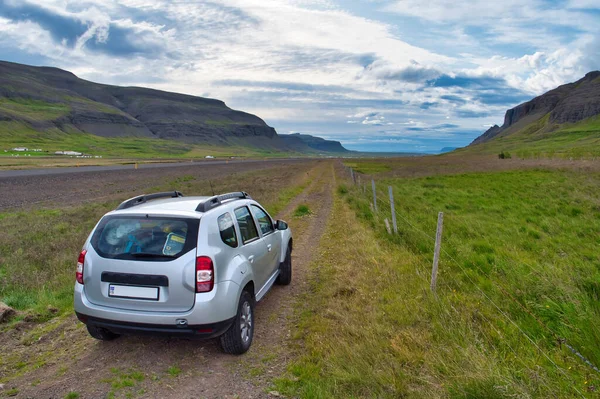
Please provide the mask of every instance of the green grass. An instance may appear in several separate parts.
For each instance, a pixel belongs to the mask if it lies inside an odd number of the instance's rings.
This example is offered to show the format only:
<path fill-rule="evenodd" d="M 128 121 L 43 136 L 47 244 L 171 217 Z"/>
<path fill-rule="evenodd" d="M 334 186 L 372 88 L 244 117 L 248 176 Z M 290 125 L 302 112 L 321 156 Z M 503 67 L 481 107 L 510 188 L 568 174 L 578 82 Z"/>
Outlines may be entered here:
<path fill-rule="evenodd" d="M 126 397 L 132 397 L 135 388 L 144 381 L 146 377 L 143 372 L 132 369 L 123 370 L 118 368 L 111 368 L 111 376 L 102 380 L 105 383 L 110 384 L 110 389 L 106 396 L 109 398 L 114 398 L 118 392 L 124 391 Z"/>
<path fill-rule="evenodd" d="M 54 120 L 69 113 L 71 109 L 68 105 L 60 103 L 51 103 L 43 101 L 21 98 L 7 99 L 9 98 L 0 98 L 0 111 L 1 111 L 10 115 L 36 121 Z"/>
<path fill-rule="evenodd" d="M 600 174 L 559 171 L 531 170 L 378 181 L 379 215 L 375 215 L 370 206 L 370 197 L 351 187 L 348 194 L 338 192 L 332 218 L 310 273 L 310 294 L 300 300 L 300 324 L 295 338 L 299 340 L 298 358 L 290 365 L 287 376 L 276 381 L 276 390 L 293 397 L 438 397 L 442 398 L 579 397 L 578 390 L 585 395 L 597 395 L 600 376 L 567 349 L 542 324 L 576 348 L 594 364 L 600 365 L 600 330 L 596 321 L 600 313 L 600 257 L 597 250 L 600 239 L 600 207 L 596 198 L 600 185 Z M 444 211 L 444 230 L 437 295 L 431 295 L 429 288 L 437 212 Z M 393 186 L 397 205 L 399 234 L 393 237 L 386 232 L 382 219 L 391 217 L 386 201 L 388 184 Z M 536 343 L 538 350 L 520 330 Z"/>
<path fill-rule="evenodd" d="M 78 253 L 93 226 L 104 213 L 114 207 L 116 203 L 97 203 L 63 210 L 42 210 L 22 212 L 10 212 L 0 213 L 0 224 L 2 228 L 0 236 L 0 300 L 20 311 L 31 311 L 35 320 L 47 320 L 55 315 L 48 307 L 59 309 L 58 315 L 72 308 L 72 295 L 74 254 Z"/>
<path fill-rule="evenodd" d="M 312 213 L 308 205 L 304 204 L 299 204 L 301 205 L 298 205 L 293 214 L 293 216 L 299 218 L 299 217 L 303 217 L 311 215 Z"/>
<path fill-rule="evenodd" d="M 78 399 L 80 396 L 81 395 L 77 392 L 71 391 L 63 398 L 66 399 Z"/>
<path fill-rule="evenodd" d="M 172 377 L 176 377 L 179 376 L 182 370 L 177 366 L 171 366 L 167 369 L 167 373 Z"/>
<path fill-rule="evenodd" d="M 391 170 L 392 168 L 387 164 L 383 162 L 379 161 L 362 161 L 358 162 L 345 162 L 344 165 L 350 168 L 354 169 L 354 171 L 359 173 L 368 175 L 375 174 Z"/>

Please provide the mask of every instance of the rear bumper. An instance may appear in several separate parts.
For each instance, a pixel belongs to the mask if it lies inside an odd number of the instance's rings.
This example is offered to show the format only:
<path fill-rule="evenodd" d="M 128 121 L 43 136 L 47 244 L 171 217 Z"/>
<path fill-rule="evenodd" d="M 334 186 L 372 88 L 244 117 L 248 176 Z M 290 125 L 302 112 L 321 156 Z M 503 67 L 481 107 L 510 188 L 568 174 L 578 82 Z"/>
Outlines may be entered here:
<path fill-rule="evenodd" d="M 218 337 L 228 330 L 235 320 L 235 317 L 221 322 L 199 325 L 185 325 L 179 326 L 136 323 L 109 320 L 92 317 L 76 312 L 78 319 L 88 325 L 103 328 L 118 334 L 171 336 L 208 339 Z"/>
<path fill-rule="evenodd" d="M 186 311 L 162 311 L 158 309 L 154 311 L 125 309 L 92 303 L 87 296 L 83 285 L 75 282 L 74 299 L 74 309 L 77 314 L 85 315 L 94 319 L 110 321 L 120 325 L 127 324 L 161 326 L 172 329 L 178 329 L 180 320 L 186 320 L 189 326 L 207 325 L 218 324 L 224 321 L 232 319 L 236 315 L 240 292 L 240 286 L 233 282 L 227 281 L 216 284 L 213 290 L 208 293 L 197 293 L 192 308 Z"/>

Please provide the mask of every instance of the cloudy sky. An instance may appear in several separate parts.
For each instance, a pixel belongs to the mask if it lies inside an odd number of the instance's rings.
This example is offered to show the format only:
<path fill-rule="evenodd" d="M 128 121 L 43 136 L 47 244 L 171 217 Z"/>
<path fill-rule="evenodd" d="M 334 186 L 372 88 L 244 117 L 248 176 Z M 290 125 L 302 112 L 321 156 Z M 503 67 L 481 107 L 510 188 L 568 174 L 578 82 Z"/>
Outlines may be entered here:
<path fill-rule="evenodd" d="M 502 124 L 505 110 L 558 85 L 578 79 L 591 70 L 600 69 L 600 0 L 470 0 L 223 0 L 205 1 L 183 0 L 0 0 L 0 59 L 36 65 L 48 65 L 70 70 L 81 78 L 108 84 L 136 85 L 221 99 L 233 108 L 257 114 L 280 133 L 301 132 L 339 140 L 349 149 L 372 151 L 436 151 L 445 146 L 464 146 L 493 124 Z"/>

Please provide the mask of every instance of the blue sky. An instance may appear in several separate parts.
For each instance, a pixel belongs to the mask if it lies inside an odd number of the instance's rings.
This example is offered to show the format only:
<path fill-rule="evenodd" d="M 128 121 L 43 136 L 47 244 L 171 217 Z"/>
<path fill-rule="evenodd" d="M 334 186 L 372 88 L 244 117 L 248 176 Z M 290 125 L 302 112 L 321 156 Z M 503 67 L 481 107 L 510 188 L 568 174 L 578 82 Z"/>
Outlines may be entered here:
<path fill-rule="evenodd" d="M 600 69 L 600 0 L 462 1 L 422 0 L 223 0 L 203 1 L 181 0 L 0 0 L 0 59 L 37 65 L 48 65 L 66 69 L 85 79 L 110 84 L 143 86 L 221 99 L 233 108 L 257 114 L 280 133 L 300 132 L 340 140 L 349 150 L 435 152 L 444 147 L 465 146 L 494 123 L 502 125 L 505 110 L 561 84 L 577 80 L 591 70 Z"/>

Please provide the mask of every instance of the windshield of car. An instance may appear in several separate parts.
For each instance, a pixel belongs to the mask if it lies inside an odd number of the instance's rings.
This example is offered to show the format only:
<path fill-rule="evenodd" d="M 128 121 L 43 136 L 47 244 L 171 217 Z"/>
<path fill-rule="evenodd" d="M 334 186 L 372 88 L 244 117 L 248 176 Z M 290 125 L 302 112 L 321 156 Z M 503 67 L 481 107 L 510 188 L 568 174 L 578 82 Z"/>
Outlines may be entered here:
<path fill-rule="evenodd" d="M 100 256 L 107 258 L 167 261 L 175 259 L 192 249 L 196 246 L 199 221 L 195 219 L 160 217 L 116 216 L 108 216 L 103 219 L 93 235 L 91 242 L 93 247 Z"/>

